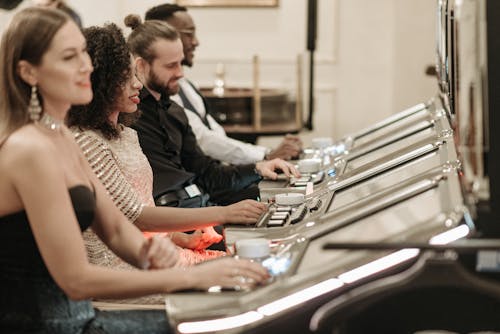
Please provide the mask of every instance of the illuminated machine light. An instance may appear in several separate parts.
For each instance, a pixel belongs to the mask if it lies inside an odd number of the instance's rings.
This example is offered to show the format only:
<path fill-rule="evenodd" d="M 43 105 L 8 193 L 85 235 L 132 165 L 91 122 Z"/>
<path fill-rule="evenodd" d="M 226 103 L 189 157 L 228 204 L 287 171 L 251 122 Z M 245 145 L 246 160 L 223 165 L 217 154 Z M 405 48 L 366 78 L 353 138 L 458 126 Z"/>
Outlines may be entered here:
<path fill-rule="evenodd" d="M 415 248 L 409 248 L 398 251 L 339 275 L 338 278 L 332 278 L 319 283 L 260 307 L 255 311 L 248 312 L 235 316 L 202 321 L 184 322 L 179 324 L 177 328 L 180 333 L 201 333 L 212 332 L 236 328 L 261 320 L 266 316 L 270 316 L 310 300 L 314 298 L 332 291 L 341 287 L 345 284 L 351 283 L 406 261 L 417 256 L 420 251 Z M 433 237 L 429 241 L 430 244 L 446 244 L 469 235 L 470 229 L 467 225 L 462 225 Z"/>
<path fill-rule="evenodd" d="M 429 242 L 431 244 L 435 244 L 437 245 L 442 244 L 446 244 L 455 241 L 464 237 L 468 235 L 470 231 L 470 228 L 466 225 L 461 225 L 457 227 L 450 230 L 437 235 L 431 238 Z"/>
<path fill-rule="evenodd" d="M 264 317 L 263 315 L 254 311 L 251 311 L 246 313 L 230 317 L 221 318 L 209 320 L 202 321 L 184 322 L 179 324 L 177 328 L 180 333 L 199 333 L 212 332 L 230 329 L 243 326 L 252 323 L 261 319 Z"/>
<path fill-rule="evenodd" d="M 403 249 L 381 258 L 356 268 L 350 271 L 343 273 L 337 277 L 345 283 L 351 283 L 374 274 L 381 271 L 389 268 L 396 265 L 415 257 L 419 254 L 419 250 L 415 248 L 410 248 L 406 249 Z"/>
<path fill-rule="evenodd" d="M 277 300 L 271 303 L 265 305 L 257 309 L 258 312 L 264 315 L 269 316 L 277 313 L 312 299 L 318 296 L 329 292 L 339 288 L 344 285 L 340 280 L 336 279 L 329 279 L 327 280 L 300 291 L 292 294 L 288 296 Z"/>
<path fill-rule="evenodd" d="M 389 255 L 371 262 L 347 272 L 339 275 L 339 279 L 346 283 L 351 283 L 374 274 L 381 271 L 408 260 L 418 255 L 420 250 L 413 248 L 408 248 L 393 253 Z M 464 237 L 468 235 L 470 231 L 469 227 L 466 225 L 460 225 L 460 226 L 432 237 L 429 242 L 431 244 L 446 244 Z"/>

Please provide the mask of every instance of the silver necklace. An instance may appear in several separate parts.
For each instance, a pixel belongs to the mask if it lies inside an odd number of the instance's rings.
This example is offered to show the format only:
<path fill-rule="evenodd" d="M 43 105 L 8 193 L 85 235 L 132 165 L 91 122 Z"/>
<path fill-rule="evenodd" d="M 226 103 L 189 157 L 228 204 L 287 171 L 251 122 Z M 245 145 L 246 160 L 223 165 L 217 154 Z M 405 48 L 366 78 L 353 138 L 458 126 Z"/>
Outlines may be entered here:
<path fill-rule="evenodd" d="M 63 122 L 54 118 L 45 112 L 38 121 L 41 125 L 48 129 L 53 131 L 57 131 L 61 129 Z"/>

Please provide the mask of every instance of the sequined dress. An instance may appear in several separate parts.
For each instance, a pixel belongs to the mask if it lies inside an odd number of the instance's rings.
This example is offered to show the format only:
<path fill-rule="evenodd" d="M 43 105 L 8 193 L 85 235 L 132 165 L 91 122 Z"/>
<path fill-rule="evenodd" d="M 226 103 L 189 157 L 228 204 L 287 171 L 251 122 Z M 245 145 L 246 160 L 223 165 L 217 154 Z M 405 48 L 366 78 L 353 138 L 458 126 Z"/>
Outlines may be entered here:
<path fill-rule="evenodd" d="M 97 333 L 106 334 L 130 332 L 169 333 L 169 326 L 164 311 L 133 311 L 103 312 L 93 309 L 89 301 L 74 301 L 68 298 L 51 277 L 45 265 L 33 236 L 25 210 L 0 217 L 0 287 L 0 333 L 49 333 L 53 334 L 82 333 L 86 334 Z M 94 218 L 95 202 L 94 194 L 89 188 L 82 186 L 76 186 L 68 189 L 81 231 L 87 230 Z"/>
<path fill-rule="evenodd" d="M 103 184 L 119 209 L 133 222 L 138 218 L 144 206 L 155 206 L 152 194 L 153 175 L 152 170 L 147 159 L 141 150 L 136 132 L 131 128 L 123 127 L 119 138 L 112 140 L 105 140 L 98 132 L 90 130 L 81 131 L 76 128 L 72 128 L 76 140 L 94 171 Z M 89 229 L 84 235 L 85 242 L 89 258 L 92 263 L 124 270 L 135 270 L 136 268 L 131 266 L 120 259 Z M 177 266 L 186 266 L 224 255 L 223 252 L 209 250 L 195 251 L 178 247 L 180 257 Z M 129 303 L 137 303 L 146 304 L 163 302 L 163 297 L 158 296 L 158 298 L 148 297 L 125 301 Z"/>

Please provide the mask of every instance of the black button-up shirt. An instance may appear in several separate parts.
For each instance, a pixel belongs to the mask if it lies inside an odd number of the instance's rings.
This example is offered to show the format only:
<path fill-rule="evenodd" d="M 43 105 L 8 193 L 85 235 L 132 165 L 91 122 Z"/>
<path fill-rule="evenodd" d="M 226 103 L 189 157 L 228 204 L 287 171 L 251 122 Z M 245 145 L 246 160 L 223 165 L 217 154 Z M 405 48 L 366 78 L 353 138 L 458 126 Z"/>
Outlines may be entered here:
<path fill-rule="evenodd" d="M 139 107 L 142 113 L 140 118 L 132 127 L 137 131 L 141 148 L 148 159 L 153 171 L 154 180 L 153 185 L 153 194 L 155 198 L 167 192 L 177 190 L 193 183 L 209 194 L 226 190 L 238 191 L 258 181 L 262 178 L 256 173 L 254 164 L 242 165 L 224 165 L 204 154 L 198 146 L 197 141 L 182 107 L 170 100 L 168 96 L 162 95 L 158 102 L 145 87 L 140 94 L 141 101 Z"/>

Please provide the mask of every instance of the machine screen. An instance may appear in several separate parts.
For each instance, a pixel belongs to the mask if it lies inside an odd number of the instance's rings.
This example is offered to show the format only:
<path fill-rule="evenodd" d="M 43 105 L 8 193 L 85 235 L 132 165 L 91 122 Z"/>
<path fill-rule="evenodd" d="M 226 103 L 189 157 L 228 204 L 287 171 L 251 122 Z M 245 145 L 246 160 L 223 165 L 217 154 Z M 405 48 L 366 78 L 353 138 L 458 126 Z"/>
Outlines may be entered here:
<path fill-rule="evenodd" d="M 354 140 L 353 145 L 354 147 L 362 145 L 367 143 L 381 136 L 389 134 L 396 131 L 402 127 L 407 126 L 412 123 L 416 122 L 427 114 L 429 114 L 427 110 L 423 109 L 423 110 L 414 114 L 408 116 L 396 122 L 380 128 L 368 134 L 359 137 Z"/>
<path fill-rule="evenodd" d="M 328 210 L 329 212 L 343 207 L 386 188 L 394 186 L 404 180 L 435 167 L 444 162 L 440 157 L 439 152 L 431 152 L 415 160 L 408 162 L 390 170 L 381 173 L 369 179 L 343 189 L 336 190 L 331 204 Z"/>
<path fill-rule="evenodd" d="M 348 161 L 344 173 L 354 170 L 362 166 L 375 160 L 385 156 L 398 150 L 409 146 L 419 141 L 429 137 L 436 134 L 433 128 L 427 128 L 424 130 L 416 133 L 412 135 L 395 142 L 387 145 L 363 155 L 360 156 Z"/>
<path fill-rule="evenodd" d="M 443 225 L 434 219 L 444 211 L 442 207 L 438 188 L 433 188 L 393 206 L 368 216 L 332 232 L 311 241 L 306 250 L 297 270 L 299 273 L 317 270 L 322 267 L 335 265 L 339 269 L 345 264 L 352 262 L 349 254 L 358 253 L 362 251 L 323 250 L 322 246 L 328 242 L 373 242 L 391 239 L 393 241 L 403 241 L 408 240 L 419 233 L 438 228 Z M 329 224 L 335 225 L 335 220 L 321 222 L 322 225 Z M 416 241 L 428 241 L 426 240 L 412 240 Z"/>

